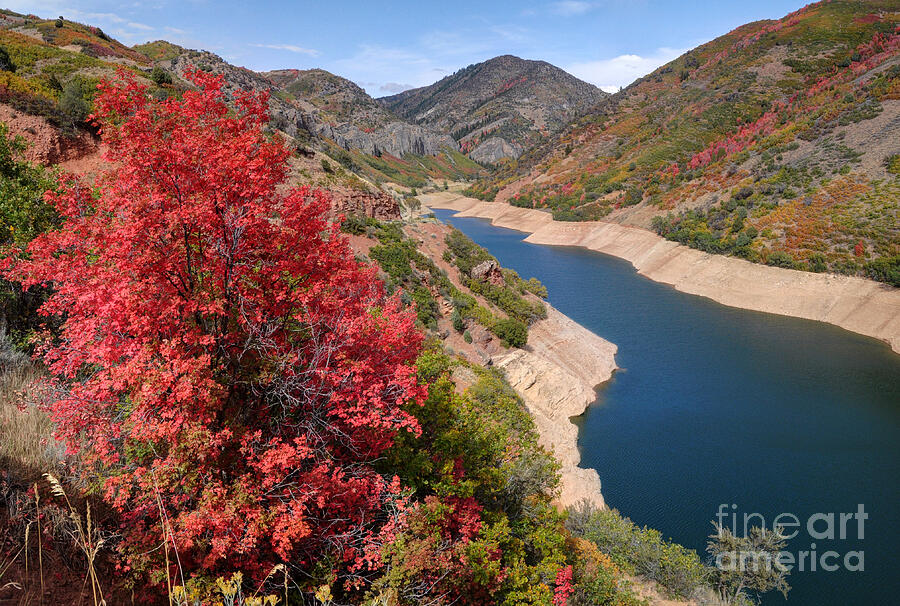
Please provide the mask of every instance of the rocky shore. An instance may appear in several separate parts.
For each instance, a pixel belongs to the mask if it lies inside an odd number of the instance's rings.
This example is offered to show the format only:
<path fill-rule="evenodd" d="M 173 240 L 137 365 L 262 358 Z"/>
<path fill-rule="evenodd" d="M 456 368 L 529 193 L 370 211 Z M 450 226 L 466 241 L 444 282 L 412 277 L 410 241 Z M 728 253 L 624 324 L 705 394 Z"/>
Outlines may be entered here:
<path fill-rule="evenodd" d="M 579 246 L 628 260 L 642 275 L 690 294 L 700 295 L 729 306 L 831 323 L 847 330 L 884 341 L 900 354 L 900 289 L 862 278 L 805 272 L 756 264 L 737 258 L 709 254 L 674 243 L 644 229 L 600 221 L 575 223 L 554 221 L 548 212 L 514 207 L 501 203 L 488 203 L 451 192 L 439 192 L 420 196 L 422 203 L 428 207 L 456 210 L 460 216 L 487 218 L 495 225 L 530 233 L 526 241 L 539 244 Z"/>
<path fill-rule="evenodd" d="M 601 492 L 601 481 L 595 469 L 579 467 L 580 455 L 577 447 L 578 429 L 571 421 L 571 417 L 581 415 L 596 398 L 595 387 L 610 379 L 616 367 L 614 356 L 617 350 L 615 345 L 601 338 L 547 304 L 548 317 L 533 324 L 529 329 L 529 341 L 525 349 L 515 349 L 493 358 L 493 364 L 503 369 L 511 385 L 523 399 L 534 420 L 543 446 L 553 453 L 561 465 L 560 505 L 569 506 L 585 499 L 600 507 L 606 507 Z"/>

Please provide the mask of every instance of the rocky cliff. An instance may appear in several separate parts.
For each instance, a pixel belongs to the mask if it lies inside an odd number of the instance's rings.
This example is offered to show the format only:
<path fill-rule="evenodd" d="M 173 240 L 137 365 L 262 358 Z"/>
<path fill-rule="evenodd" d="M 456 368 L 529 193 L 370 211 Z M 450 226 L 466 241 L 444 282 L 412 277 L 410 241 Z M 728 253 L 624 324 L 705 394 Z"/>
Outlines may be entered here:
<path fill-rule="evenodd" d="M 378 103 L 357 85 L 350 81 L 320 69 L 305 70 L 277 70 L 261 74 L 277 86 L 282 98 L 300 105 L 315 119 L 312 128 L 316 134 L 329 138 L 345 149 L 357 149 L 368 154 L 378 156 L 384 153 L 397 157 L 410 153 L 420 155 L 436 155 L 444 149 L 458 149 L 458 144 L 449 136 L 426 128 L 405 122 Z"/>
<path fill-rule="evenodd" d="M 383 191 L 379 190 L 368 191 L 338 186 L 332 186 L 329 190 L 331 194 L 331 212 L 334 217 L 341 214 L 348 215 L 357 215 L 371 217 L 384 221 L 400 220 L 401 216 L 400 206 L 394 197 Z"/>
<path fill-rule="evenodd" d="M 273 125 L 289 135 L 303 139 L 311 136 L 327 138 L 347 150 L 355 149 L 370 155 L 388 154 L 400 158 L 407 154 L 435 155 L 446 149 L 458 150 L 458 144 L 450 137 L 422 126 L 407 123 L 383 108 L 354 83 L 322 70 L 281 70 L 259 73 L 229 64 L 217 55 L 206 51 L 189 50 L 169 45 L 176 52 L 156 61 L 157 65 L 184 78 L 187 69 L 193 67 L 224 75 L 230 92 L 239 90 L 270 91 L 270 110 Z"/>

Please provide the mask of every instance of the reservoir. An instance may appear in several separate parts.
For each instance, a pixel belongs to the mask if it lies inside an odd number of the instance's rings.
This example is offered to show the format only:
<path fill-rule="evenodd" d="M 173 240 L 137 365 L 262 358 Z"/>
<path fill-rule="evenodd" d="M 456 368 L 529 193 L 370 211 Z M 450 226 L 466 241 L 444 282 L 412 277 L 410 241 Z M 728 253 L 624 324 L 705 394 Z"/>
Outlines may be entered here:
<path fill-rule="evenodd" d="M 598 469 L 606 502 L 640 525 L 646 525 L 705 556 L 705 544 L 717 517 L 743 534 L 744 517 L 771 528 L 777 515 L 794 515 L 801 525 L 786 547 L 799 563 L 788 579 L 792 588 L 786 603 L 779 593 L 767 595 L 762 603 L 804 606 L 894 604 L 900 594 L 900 579 L 895 564 L 900 541 L 900 357 L 885 344 L 827 324 L 727 307 L 643 278 L 624 260 L 579 248 L 542 246 L 523 242 L 526 234 L 492 226 L 487 220 L 452 217 L 454 211 L 434 210 L 439 219 L 458 228 L 523 277 L 538 277 L 549 290 L 549 302 L 580 324 L 619 346 L 616 360 L 620 370 L 598 391 L 598 400 L 579 420 L 582 466 Z M 841 514 L 858 514 L 844 524 L 844 539 L 840 535 Z M 834 520 L 834 539 L 829 533 L 829 514 Z M 814 535 L 806 526 L 812 516 Z"/>

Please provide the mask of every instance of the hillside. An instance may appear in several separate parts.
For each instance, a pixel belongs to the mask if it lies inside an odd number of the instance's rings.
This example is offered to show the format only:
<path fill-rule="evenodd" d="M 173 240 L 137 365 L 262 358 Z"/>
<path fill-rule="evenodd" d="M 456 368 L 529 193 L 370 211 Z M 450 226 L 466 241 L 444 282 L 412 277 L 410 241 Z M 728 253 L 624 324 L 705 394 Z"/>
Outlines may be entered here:
<path fill-rule="evenodd" d="M 544 137 L 556 132 L 571 120 L 582 115 L 607 94 L 546 62 L 525 60 L 509 55 L 503 55 L 465 68 L 429 86 L 406 91 L 378 100 L 387 108 L 410 121 L 438 129 L 451 135 L 472 158 L 482 163 L 495 163 L 504 158 L 516 158 L 526 149 L 538 143 Z"/>
<path fill-rule="evenodd" d="M 357 85 L 348 80 L 321 69 L 298 70 L 294 69 L 283 69 L 260 73 L 290 98 L 308 103 L 317 111 L 323 121 L 331 123 L 349 123 L 367 131 L 382 127 L 389 123 L 401 120 L 389 112 Z"/>
<path fill-rule="evenodd" d="M 559 220 L 607 220 L 651 228 L 666 237 L 708 252 L 732 254 L 771 265 L 858 275 L 900 284 L 900 237 L 898 215 L 900 200 L 900 147 L 900 1 L 880 0 L 869 2 L 818 2 L 779 19 L 750 23 L 693 50 L 639 80 L 602 103 L 588 116 L 576 121 L 557 137 L 475 185 L 469 193 L 525 207 L 548 209 Z"/>
<path fill-rule="evenodd" d="M 346 150 L 356 150 L 378 157 L 385 154 L 398 158 L 408 154 L 435 156 L 446 150 L 456 151 L 459 146 L 449 137 L 420 126 L 409 124 L 387 112 L 354 83 L 322 70 L 282 70 L 266 73 L 259 73 L 230 64 L 211 52 L 185 49 L 162 40 L 135 48 L 154 59 L 154 64 L 182 78 L 191 66 L 222 75 L 233 89 L 266 90 L 273 94 L 270 103 L 273 125 L 294 137 L 314 136 L 330 140 Z"/>

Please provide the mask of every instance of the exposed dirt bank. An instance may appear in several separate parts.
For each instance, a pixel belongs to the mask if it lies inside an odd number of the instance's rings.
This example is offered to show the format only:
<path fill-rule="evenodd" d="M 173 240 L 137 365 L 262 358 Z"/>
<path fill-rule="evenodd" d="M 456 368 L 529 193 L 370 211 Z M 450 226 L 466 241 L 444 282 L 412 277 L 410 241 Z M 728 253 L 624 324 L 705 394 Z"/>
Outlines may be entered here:
<path fill-rule="evenodd" d="M 668 241 L 647 230 L 606 222 L 555 222 L 547 212 L 514 207 L 501 203 L 489 203 L 448 192 L 420 195 L 421 203 L 430 207 L 456 210 L 460 216 L 488 218 L 495 225 L 530 233 L 526 241 L 539 244 L 579 246 L 629 260 L 642 276 L 668 284 L 683 292 L 707 297 L 722 304 L 740 308 L 827 322 L 851 331 L 887 342 L 895 352 L 900 353 L 900 289 L 862 278 L 812 273 L 760 265 L 736 258 L 709 254 Z"/>

